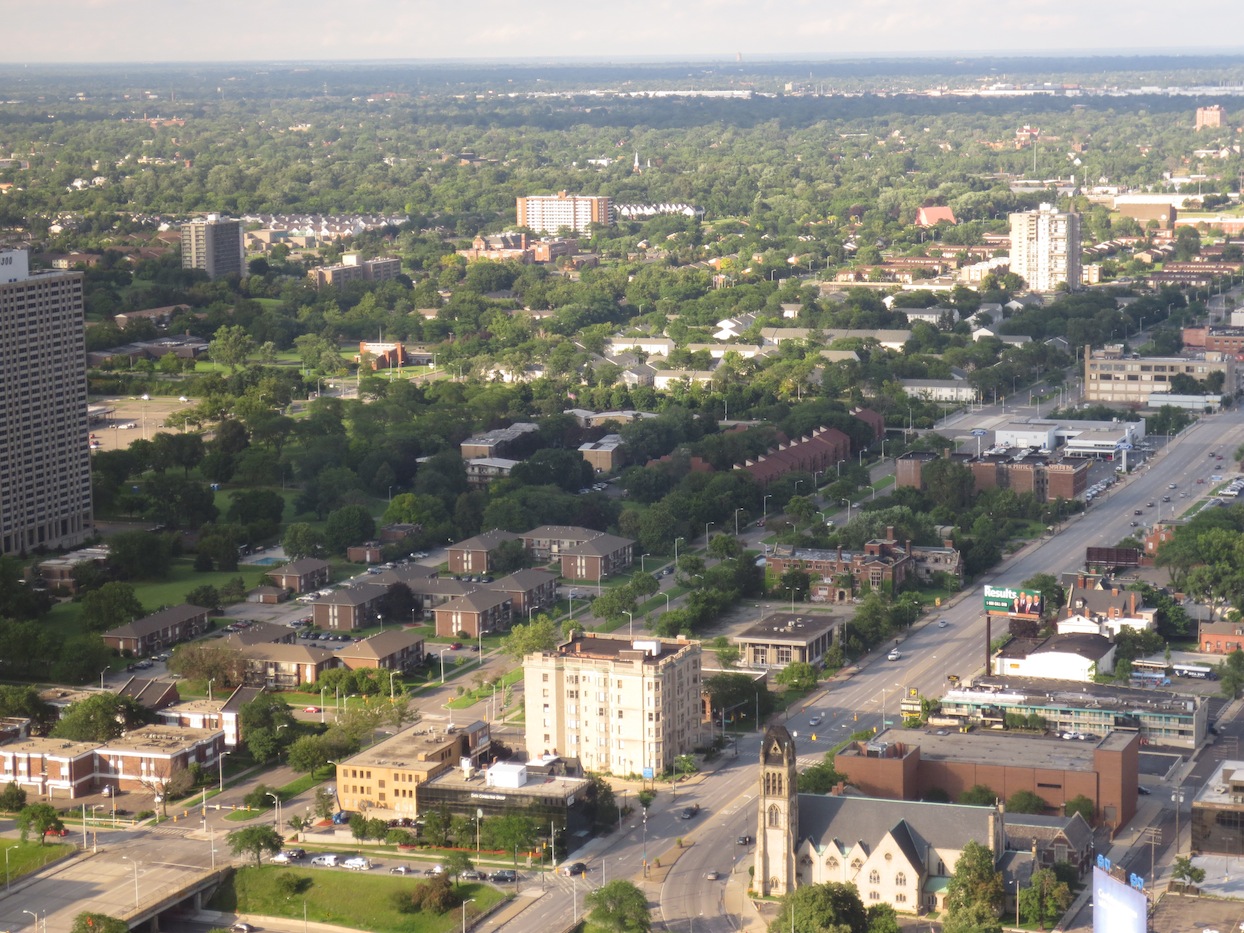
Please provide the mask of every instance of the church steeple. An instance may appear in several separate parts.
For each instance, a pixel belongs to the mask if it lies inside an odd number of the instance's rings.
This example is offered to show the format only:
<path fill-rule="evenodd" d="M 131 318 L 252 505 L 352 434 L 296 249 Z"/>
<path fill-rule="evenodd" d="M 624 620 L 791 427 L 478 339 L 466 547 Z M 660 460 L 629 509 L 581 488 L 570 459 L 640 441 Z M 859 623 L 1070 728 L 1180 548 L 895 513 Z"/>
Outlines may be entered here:
<path fill-rule="evenodd" d="M 787 729 L 779 724 L 767 729 L 760 751 L 759 800 L 754 887 L 761 896 L 781 896 L 793 890 L 798 883 L 795 868 L 795 848 L 798 831 L 797 759 L 794 741 Z"/>

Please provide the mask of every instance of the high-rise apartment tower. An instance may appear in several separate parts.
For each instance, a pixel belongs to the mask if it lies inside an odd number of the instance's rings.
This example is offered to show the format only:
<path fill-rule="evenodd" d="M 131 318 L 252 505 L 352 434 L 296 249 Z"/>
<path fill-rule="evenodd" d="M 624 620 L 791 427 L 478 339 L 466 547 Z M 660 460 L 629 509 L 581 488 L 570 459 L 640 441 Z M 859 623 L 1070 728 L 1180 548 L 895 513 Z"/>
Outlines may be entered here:
<path fill-rule="evenodd" d="M 1057 212 L 1051 204 L 1041 204 L 1038 210 L 1010 214 L 1011 241 L 1010 271 L 1022 277 L 1032 291 L 1050 292 L 1063 282 L 1074 288 L 1079 286 L 1081 275 L 1080 214 Z"/>
<path fill-rule="evenodd" d="M 555 233 L 564 228 L 577 233 L 588 233 L 593 224 L 611 224 L 613 220 L 613 210 L 610 197 L 570 195 L 563 191 L 556 195 L 544 196 L 531 196 L 517 199 L 517 225 L 541 233 Z"/>
<path fill-rule="evenodd" d="M 0 251 L 0 555 L 18 555 L 40 548 L 75 547 L 92 533 L 91 490 L 84 326 L 83 275 L 78 272 L 31 273 L 25 251 Z"/>
<path fill-rule="evenodd" d="M 193 220 L 181 227 L 182 268 L 203 270 L 212 278 L 242 274 L 244 270 L 244 252 L 241 223 L 237 220 L 222 219 L 216 215 L 209 215 L 205 218 Z"/>

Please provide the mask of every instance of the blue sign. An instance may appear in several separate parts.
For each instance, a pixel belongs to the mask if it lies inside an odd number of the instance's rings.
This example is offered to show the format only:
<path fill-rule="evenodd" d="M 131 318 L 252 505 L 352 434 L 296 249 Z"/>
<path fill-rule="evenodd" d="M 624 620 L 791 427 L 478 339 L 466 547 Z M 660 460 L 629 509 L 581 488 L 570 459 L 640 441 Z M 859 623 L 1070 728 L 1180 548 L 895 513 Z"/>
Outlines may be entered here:
<path fill-rule="evenodd" d="M 1123 450 L 1129 450 L 1133 449 L 1133 444 L 1125 442 L 1118 445 L 1118 449 Z"/>
<path fill-rule="evenodd" d="M 654 769 L 650 767 L 646 767 L 642 769 L 642 777 L 646 780 L 652 780 L 654 777 Z"/>
<path fill-rule="evenodd" d="M 972 436 L 980 437 L 985 436 L 990 432 L 983 429 L 975 429 L 970 432 Z"/>

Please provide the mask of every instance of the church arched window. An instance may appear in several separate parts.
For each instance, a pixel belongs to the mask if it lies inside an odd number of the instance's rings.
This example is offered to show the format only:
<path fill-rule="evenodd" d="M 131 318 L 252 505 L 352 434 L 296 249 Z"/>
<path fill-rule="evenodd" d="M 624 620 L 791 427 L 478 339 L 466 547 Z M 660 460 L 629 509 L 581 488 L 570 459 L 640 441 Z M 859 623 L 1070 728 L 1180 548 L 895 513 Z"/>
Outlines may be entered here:
<path fill-rule="evenodd" d="M 905 873 L 900 871 L 895 875 L 895 887 L 904 887 L 907 885 L 907 881 Z"/>
<path fill-rule="evenodd" d="M 870 884 L 880 884 L 880 875 L 878 871 L 874 869 L 870 872 L 868 880 Z"/>
<path fill-rule="evenodd" d="M 833 871 L 837 871 L 840 866 L 839 860 L 835 857 L 831 856 L 825 862 L 827 868 Z"/>
<path fill-rule="evenodd" d="M 781 827 L 781 810 L 776 804 L 769 806 L 768 813 L 768 825 L 771 827 Z"/>
<path fill-rule="evenodd" d="M 850 862 L 850 867 L 853 872 L 859 870 L 862 866 L 862 862 L 859 858 L 855 858 Z"/>

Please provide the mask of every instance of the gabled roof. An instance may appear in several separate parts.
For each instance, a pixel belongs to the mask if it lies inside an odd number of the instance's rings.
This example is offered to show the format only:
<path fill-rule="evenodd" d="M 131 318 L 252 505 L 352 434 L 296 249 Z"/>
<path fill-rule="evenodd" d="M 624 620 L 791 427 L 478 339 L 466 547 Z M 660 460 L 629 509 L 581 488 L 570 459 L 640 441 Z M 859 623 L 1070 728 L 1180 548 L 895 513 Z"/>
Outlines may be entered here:
<path fill-rule="evenodd" d="M 484 612 L 511 600 L 509 593 L 480 589 L 451 600 L 440 606 L 436 607 L 436 611 Z"/>
<path fill-rule="evenodd" d="M 116 691 L 117 695 L 131 698 L 140 705 L 149 709 L 159 709 L 176 702 L 180 699 L 176 683 L 157 679 L 132 677 Z"/>
<path fill-rule="evenodd" d="M 135 637 L 139 638 L 156 633 L 170 626 L 191 621 L 201 616 L 205 616 L 208 610 L 189 604 L 181 605 L 165 609 L 117 627 L 105 633 L 108 637 Z"/>
<path fill-rule="evenodd" d="M 561 556 L 576 556 L 580 555 L 597 556 L 607 556 L 634 544 L 633 540 L 601 532 L 597 536 L 561 551 Z"/>
<path fill-rule="evenodd" d="M 336 605 L 361 606 L 373 601 L 387 594 L 387 587 L 368 583 L 360 583 L 350 587 L 334 590 L 330 596 L 322 597 L 316 605 Z"/>
<path fill-rule="evenodd" d="M 488 588 L 504 592 L 525 592 L 545 585 L 551 581 L 556 580 L 557 575 L 546 570 L 530 568 L 518 570 L 488 585 Z"/>
<path fill-rule="evenodd" d="M 490 551 L 504 542 L 522 540 L 520 535 L 498 529 L 494 529 L 456 543 L 450 546 L 448 550 L 475 550 Z"/>
<path fill-rule="evenodd" d="M 337 657 L 347 657 L 359 659 L 380 660 L 400 651 L 413 647 L 424 640 L 417 630 L 390 629 L 360 641 L 355 642 L 336 652 Z"/>
<path fill-rule="evenodd" d="M 1030 815 L 1008 814 L 1005 823 L 1008 849 L 1030 850 L 1033 842 L 1052 843 L 1061 833 L 1075 849 L 1083 851 L 1092 848 L 1094 841 L 1093 830 L 1078 811 L 1070 817 L 1054 815 Z"/>
<path fill-rule="evenodd" d="M 263 688 L 250 686 L 238 686 L 221 706 L 221 713 L 235 713 L 240 712 L 241 707 L 255 699 L 264 692 Z"/>
<path fill-rule="evenodd" d="M 287 575 L 296 575 L 301 576 L 328 570 L 330 566 L 326 560 L 314 558 L 302 558 L 273 569 L 268 574 Z"/>
<path fill-rule="evenodd" d="M 972 839 L 988 846 L 990 839 L 990 815 L 996 812 L 993 808 L 949 804 L 854 797 L 799 794 L 799 838 L 810 839 L 820 849 L 835 843 L 840 851 L 862 841 L 872 850 L 886 836 L 894 833 L 902 823 L 903 831 L 919 853 L 925 845 L 960 851 Z"/>
<path fill-rule="evenodd" d="M 336 652 L 322 648 L 316 648 L 300 644 L 261 644 L 249 646 L 242 651 L 243 655 L 249 659 L 282 663 L 310 663 L 318 665 L 331 661 L 336 657 Z"/>

